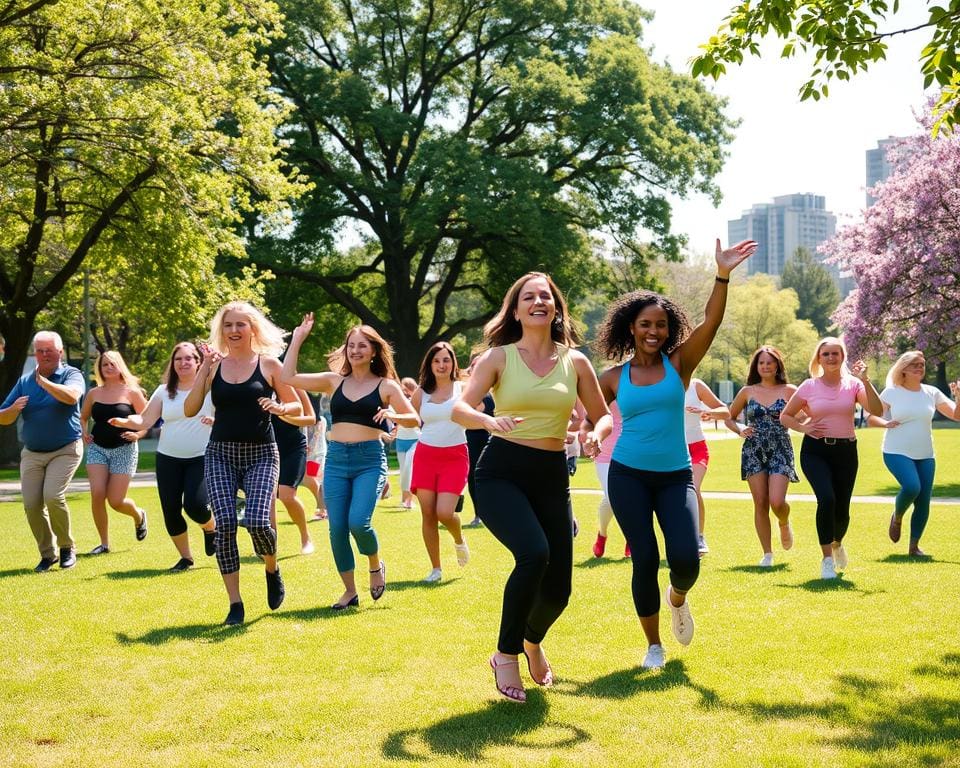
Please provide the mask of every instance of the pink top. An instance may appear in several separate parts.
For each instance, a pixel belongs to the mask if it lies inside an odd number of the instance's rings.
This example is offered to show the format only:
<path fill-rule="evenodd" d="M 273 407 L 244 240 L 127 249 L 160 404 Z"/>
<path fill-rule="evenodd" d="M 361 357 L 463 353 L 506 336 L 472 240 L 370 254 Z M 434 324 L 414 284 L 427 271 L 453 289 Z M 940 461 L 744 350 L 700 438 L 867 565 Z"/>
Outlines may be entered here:
<path fill-rule="evenodd" d="M 855 437 L 854 421 L 855 407 L 858 395 L 865 390 L 863 383 L 855 377 L 844 375 L 837 386 L 828 386 L 819 378 L 808 379 L 802 382 L 795 393 L 804 403 L 803 409 L 811 418 L 820 422 L 824 428 L 824 436 L 834 438 L 850 438 Z"/>
<path fill-rule="evenodd" d="M 614 401 L 608 405 L 613 419 L 613 427 L 610 434 L 602 443 L 600 452 L 594 460 L 598 463 L 610 463 L 613 450 L 622 431 L 622 421 L 620 411 L 616 401 Z"/>

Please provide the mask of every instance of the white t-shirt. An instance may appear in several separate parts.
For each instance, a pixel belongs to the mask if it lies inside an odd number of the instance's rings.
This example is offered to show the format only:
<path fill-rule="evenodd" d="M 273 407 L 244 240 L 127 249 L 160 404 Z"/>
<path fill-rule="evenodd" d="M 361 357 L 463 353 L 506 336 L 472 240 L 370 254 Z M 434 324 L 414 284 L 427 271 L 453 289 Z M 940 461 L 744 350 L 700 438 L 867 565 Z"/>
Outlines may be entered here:
<path fill-rule="evenodd" d="M 185 459 L 203 456 L 213 427 L 201 423 L 201 416 L 214 416 L 214 409 L 209 391 L 197 415 L 188 418 L 184 414 L 184 403 L 190 390 L 178 390 L 174 399 L 170 398 L 165 385 L 161 385 L 152 394 L 151 401 L 158 399 L 161 403 L 161 413 L 163 422 L 158 443 L 157 452 L 173 458 Z"/>
<path fill-rule="evenodd" d="M 429 393 L 423 392 L 421 401 L 420 414 L 422 424 L 420 440 L 423 444 L 434 447 L 450 447 L 466 444 L 465 428 L 451 420 L 454 403 L 461 398 L 462 387 L 460 382 L 454 382 L 451 396 L 447 400 L 437 403 L 433 402 Z"/>
<path fill-rule="evenodd" d="M 884 405 L 884 418 L 900 421 L 900 426 L 884 430 L 881 450 L 885 453 L 903 455 L 916 460 L 934 458 L 931 422 L 937 406 L 942 403 L 950 404 L 950 400 L 937 388 L 926 384 L 921 384 L 921 391 L 913 391 L 900 387 L 888 387 L 881 392 L 880 398 Z"/>
<path fill-rule="evenodd" d="M 684 412 L 684 420 L 685 440 L 688 445 L 706 440 L 702 427 L 701 414 L 687 412 L 686 407 L 696 407 L 707 411 L 706 405 L 700 399 L 697 393 L 696 387 L 698 382 L 703 383 L 698 379 L 691 379 L 688 387 L 685 393 Z"/>

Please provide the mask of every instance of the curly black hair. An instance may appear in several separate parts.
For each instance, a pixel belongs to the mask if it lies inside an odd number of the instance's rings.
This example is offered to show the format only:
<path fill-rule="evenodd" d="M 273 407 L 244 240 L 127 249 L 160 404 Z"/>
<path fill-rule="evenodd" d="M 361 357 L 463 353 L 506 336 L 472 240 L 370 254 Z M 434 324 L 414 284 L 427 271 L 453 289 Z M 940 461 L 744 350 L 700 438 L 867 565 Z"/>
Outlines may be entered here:
<path fill-rule="evenodd" d="M 633 354 L 635 350 L 635 341 L 630 326 L 640 312 L 647 306 L 656 305 L 663 309 L 668 318 L 668 336 L 662 348 L 665 353 L 670 354 L 689 336 L 692 329 L 690 322 L 682 308 L 671 300 L 655 292 L 644 290 L 639 290 L 623 295 L 612 303 L 603 322 L 598 329 L 594 349 L 606 359 L 619 361 Z"/>

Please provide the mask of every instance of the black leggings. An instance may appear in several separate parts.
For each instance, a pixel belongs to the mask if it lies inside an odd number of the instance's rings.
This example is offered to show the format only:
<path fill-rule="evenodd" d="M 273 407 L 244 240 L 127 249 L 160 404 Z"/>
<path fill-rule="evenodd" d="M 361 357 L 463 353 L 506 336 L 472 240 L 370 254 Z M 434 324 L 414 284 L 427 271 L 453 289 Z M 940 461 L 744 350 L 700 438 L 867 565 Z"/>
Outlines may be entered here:
<path fill-rule="evenodd" d="M 573 546 L 572 513 L 564 452 L 535 449 L 492 436 L 483 452 L 476 468 L 477 510 L 484 524 L 515 558 L 515 566 L 505 584 L 498 649 L 503 654 L 518 654 L 523 652 L 523 640 L 539 644 L 567 605 L 571 589 Z"/>
<path fill-rule="evenodd" d="M 489 439 L 490 435 L 486 430 L 467 430 L 466 433 L 469 461 L 469 468 L 467 484 L 470 497 L 476 511 L 477 503 L 475 481 L 476 468 L 480 457 Z"/>
<path fill-rule="evenodd" d="M 184 533 L 189 529 L 181 511 L 185 511 L 192 520 L 201 525 L 206 524 L 211 518 L 204 481 L 204 456 L 185 459 L 178 458 L 156 453 L 156 475 L 158 491 L 166 529 L 170 536 L 174 537 Z"/>
<path fill-rule="evenodd" d="M 855 441 L 839 440 L 834 444 L 826 444 L 823 439 L 816 439 L 805 436 L 802 441 L 800 452 L 800 462 L 802 470 L 813 489 L 817 500 L 816 525 L 820 546 L 826 546 L 835 541 L 842 541 L 848 529 L 850 520 L 850 504 L 858 470 L 858 453 Z"/>
<path fill-rule="evenodd" d="M 698 505 L 691 469 L 666 472 L 658 472 L 634 469 L 616 461 L 611 461 L 608 477 L 608 493 L 613 512 L 630 546 L 633 564 L 632 593 L 638 617 L 648 617 L 657 614 L 660 608 L 660 596 L 657 576 L 660 560 L 658 545 L 653 525 L 654 512 L 663 532 L 671 583 L 677 590 L 688 591 L 699 577 L 700 563 L 698 548 Z"/>

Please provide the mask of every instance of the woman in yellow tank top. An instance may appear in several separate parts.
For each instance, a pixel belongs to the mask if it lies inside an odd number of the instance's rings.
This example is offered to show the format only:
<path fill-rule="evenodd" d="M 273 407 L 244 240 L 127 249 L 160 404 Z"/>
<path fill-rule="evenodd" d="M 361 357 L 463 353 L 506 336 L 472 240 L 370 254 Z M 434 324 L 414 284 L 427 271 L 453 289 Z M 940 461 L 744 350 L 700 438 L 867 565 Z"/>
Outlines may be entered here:
<path fill-rule="evenodd" d="M 566 606 L 571 588 L 573 533 L 564 441 L 570 412 L 579 398 L 588 415 L 579 433 L 587 455 L 596 455 L 600 441 L 609 433 L 612 423 L 592 365 L 584 355 L 572 348 L 578 340 L 561 293 L 547 274 L 530 272 L 516 281 L 506 294 L 500 311 L 484 328 L 485 353 L 478 359 L 461 400 L 454 406 L 453 420 L 470 429 L 487 429 L 492 435 L 476 467 L 477 512 L 485 525 L 515 556 L 515 565 L 505 588 L 498 646 L 490 661 L 498 691 L 511 701 L 524 702 L 526 697 L 519 671 L 519 653 L 525 654 L 530 675 L 537 684 L 551 686 L 554 675 L 541 647 L 542 638 Z M 495 417 L 475 410 L 490 390 L 497 404 Z"/>

